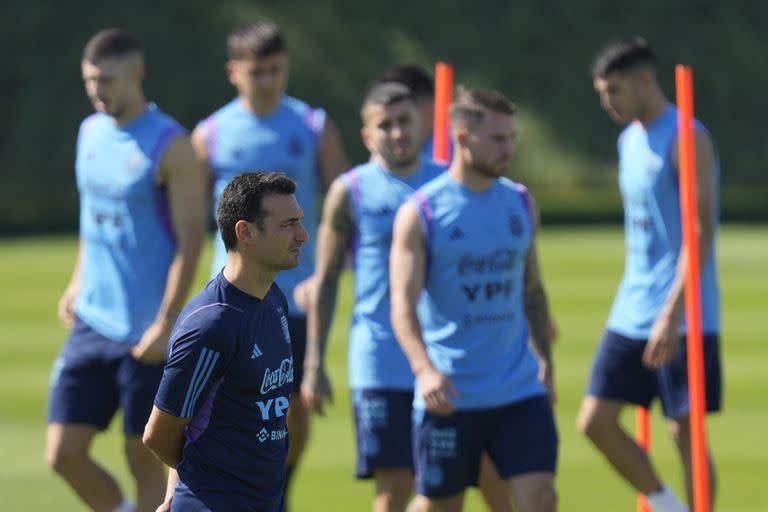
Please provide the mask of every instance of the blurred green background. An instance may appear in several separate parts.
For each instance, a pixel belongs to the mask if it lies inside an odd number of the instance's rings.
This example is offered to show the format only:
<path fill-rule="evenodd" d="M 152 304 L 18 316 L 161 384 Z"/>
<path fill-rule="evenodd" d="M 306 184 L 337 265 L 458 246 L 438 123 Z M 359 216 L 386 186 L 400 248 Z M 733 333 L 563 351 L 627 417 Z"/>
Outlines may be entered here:
<path fill-rule="evenodd" d="M 134 32 L 146 45 L 148 72 L 146 88 L 149 98 L 190 128 L 234 95 L 224 75 L 225 37 L 235 25 L 262 16 L 272 17 L 286 30 L 293 64 L 288 92 L 328 110 L 339 125 L 352 162 L 366 158 L 359 138 L 358 101 L 367 82 L 394 62 L 415 62 L 431 67 L 440 58 L 455 64 L 457 83 L 496 87 L 515 100 L 521 111 L 521 137 L 513 175 L 529 184 L 541 203 L 545 222 L 614 221 L 620 219 L 620 205 L 615 185 L 615 138 L 619 129 L 601 112 L 588 72 L 594 52 L 608 39 L 627 34 L 643 34 L 658 51 L 662 85 L 672 95 L 674 63 L 682 62 L 694 66 L 696 113 L 712 130 L 723 160 L 723 216 L 725 220 L 760 221 L 768 220 L 768 130 L 763 129 L 765 87 L 768 83 L 768 3 L 753 0 L 641 1 L 469 0 L 364 2 L 344 0 L 318 2 L 298 1 L 105 0 L 99 1 L 8 0 L 0 5 L 0 46 L 5 52 L 0 80 L 0 234 L 75 230 L 77 201 L 73 173 L 74 144 L 79 121 L 91 111 L 83 91 L 78 66 L 83 45 L 94 32 L 107 26 L 122 26 Z"/>

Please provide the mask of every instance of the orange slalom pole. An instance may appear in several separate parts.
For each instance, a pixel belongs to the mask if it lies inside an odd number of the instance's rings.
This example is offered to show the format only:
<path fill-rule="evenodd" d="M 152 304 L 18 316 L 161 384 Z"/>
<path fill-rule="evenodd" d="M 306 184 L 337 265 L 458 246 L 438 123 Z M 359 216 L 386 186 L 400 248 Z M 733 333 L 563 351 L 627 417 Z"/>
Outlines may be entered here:
<path fill-rule="evenodd" d="M 699 246 L 697 235 L 697 221 L 696 168 L 693 117 L 693 96 L 692 73 L 690 67 L 677 64 L 675 73 L 678 111 L 678 124 L 680 188 L 683 240 L 687 258 L 687 270 L 685 278 L 685 294 L 687 333 L 687 354 L 690 406 L 690 420 L 692 452 L 694 512 L 710 512 L 710 490 L 705 421 L 705 389 L 703 363 Z"/>
<path fill-rule="evenodd" d="M 453 69 L 450 64 L 443 62 L 437 62 L 435 70 L 435 91 L 433 141 L 433 158 L 436 162 L 447 165 L 449 156 L 449 143 L 448 139 L 449 123 L 449 107 L 452 98 L 453 78 Z"/>
<path fill-rule="evenodd" d="M 637 406 L 635 410 L 636 434 L 636 440 L 646 453 L 650 451 L 651 437 L 650 422 L 649 411 L 645 408 Z M 637 498 L 637 512 L 652 512 L 652 510 L 645 495 L 641 493 L 638 493 Z"/>

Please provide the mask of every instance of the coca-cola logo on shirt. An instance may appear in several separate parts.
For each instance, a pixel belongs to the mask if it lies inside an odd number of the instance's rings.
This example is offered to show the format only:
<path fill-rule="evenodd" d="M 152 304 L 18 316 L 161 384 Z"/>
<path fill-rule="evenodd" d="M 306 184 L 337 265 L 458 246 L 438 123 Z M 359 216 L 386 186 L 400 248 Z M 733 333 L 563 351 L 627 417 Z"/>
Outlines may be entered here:
<path fill-rule="evenodd" d="M 294 379 L 293 358 L 286 358 L 281 363 L 279 367 L 274 370 L 266 368 L 260 390 L 262 394 L 265 394 L 284 385 L 293 382 Z"/>

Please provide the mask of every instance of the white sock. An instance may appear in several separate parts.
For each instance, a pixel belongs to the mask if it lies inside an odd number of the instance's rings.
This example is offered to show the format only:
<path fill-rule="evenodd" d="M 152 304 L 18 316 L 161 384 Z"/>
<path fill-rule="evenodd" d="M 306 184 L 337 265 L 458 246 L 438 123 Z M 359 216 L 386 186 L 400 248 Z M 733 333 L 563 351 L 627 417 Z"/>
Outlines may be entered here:
<path fill-rule="evenodd" d="M 134 506 L 128 499 L 124 499 L 113 511 L 114 512 L 135 512 L 135 509 L 136 510 Z"/>
<path fill-rule="evenodd" d="M 688 507 L 683 504 L 668 487 L 663 485 L 660 491 L 648 494 L 647 497 L 649 503 L 655 512 L 689 512 Z"/>

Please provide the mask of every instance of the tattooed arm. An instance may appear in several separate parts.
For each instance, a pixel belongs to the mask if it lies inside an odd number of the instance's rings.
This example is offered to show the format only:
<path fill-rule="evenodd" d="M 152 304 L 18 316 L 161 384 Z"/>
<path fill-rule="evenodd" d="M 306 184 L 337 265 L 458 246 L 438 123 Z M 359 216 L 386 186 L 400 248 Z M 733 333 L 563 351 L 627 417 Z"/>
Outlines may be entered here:
<path fill-rule="evenodd" d="M 325 370 L 324 360 L 328 334 L 335 309 L 338 283 L 354 228 L 352 220 L 351 206 L 345 185 L 339 177 L 331 185 L 324 203 L 321 222 L 318 231 L 316 255 L 316 269 L 313 279 L 315 290 L 310 294 L 306 353 L 304 367 L 304 377 L 301 390 L 302 399 L 309 408 L 322 415 L 324 401 L 332 402 L 331 384 Z"/>
<path fill-rule="evenodd" d="M 551 347 L 554 332 L 552 320 L 550 316 L 548 301 L 539 269 L 538 258 L 534 233 L 527 255 L 524 282 L 524 308 L 531 335 L 532 347 L 540 363 L 540 378 L 550 390 L 550 396 L 554 398 L 554 389 L 553 385 Z M 538 225 L 538 215 L 535 203 L 531 200 L 532 214 L 535 220 L 535 225 Z"/>

